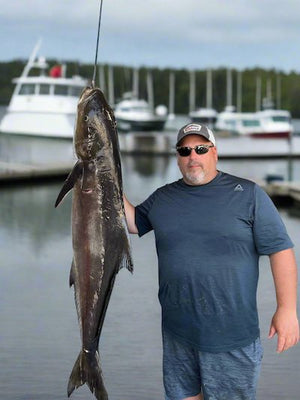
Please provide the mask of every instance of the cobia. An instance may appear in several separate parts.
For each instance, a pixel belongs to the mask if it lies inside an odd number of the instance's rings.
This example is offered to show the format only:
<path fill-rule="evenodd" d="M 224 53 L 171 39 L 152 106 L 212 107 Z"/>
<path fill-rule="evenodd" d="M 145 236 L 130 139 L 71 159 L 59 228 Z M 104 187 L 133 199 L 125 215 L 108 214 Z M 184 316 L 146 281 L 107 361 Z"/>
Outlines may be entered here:
<path fill-rule="evenodd" d="M 123 200 L 121 166 L 118 139 L 115 119 L 112 110 L 106 101 L 102 92 L 98 88 L 88 87 L 83 90 L 78 103 L 77 118 L 74 140 L 74 146 L 78 160 L 58 196 L 55 207 L 59 204 L 66 194 L 73 188 L 72 209 L 72 226 L 73 260 L 70 275 L 70 286 L 74 285 L 76 306 L 81 334 L 82 348 L 71 374 L 68 386 L 68 397 L 77 388 L 85 383 L 98 400 L 108 399 L 107 393 L 103 383 L 98 350 L 99 340 L 104 319 L 116 276 L 121 267 L 126 266 L 132 273 L 133 267 L 131 256 L 129 237 L 126 224 Z"/>

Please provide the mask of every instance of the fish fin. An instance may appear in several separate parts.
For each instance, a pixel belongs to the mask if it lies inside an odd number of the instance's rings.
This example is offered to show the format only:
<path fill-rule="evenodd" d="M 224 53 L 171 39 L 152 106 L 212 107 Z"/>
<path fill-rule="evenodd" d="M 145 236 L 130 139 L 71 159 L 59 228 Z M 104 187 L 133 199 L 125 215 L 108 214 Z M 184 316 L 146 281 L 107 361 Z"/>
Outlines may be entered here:
<path fill-rule="evenodd" d="M 123 259 L 121 264 L 120 269 L 123 267 L 127 268 L 132 274 L 133 272 L 133 264 L 131 252 L 131 248 L 130 237 L 125 217 L 123 219 L 123 224 L 126 237 L 125 236 L 124 244 L 125 242 L 124 254 Z"/>
<path fill-rule="evenodd" d="M 97 400 L 108 400 L 108 396 L 103 382 L 99 356 L 98 351 L 94 352 L 86 352 L 82 350 L 79 355 L 74 365 L 72 372 L 70 376 L 67 390 L 69 398 L 74 390 L 86 383 L 91 391 L 95 396 Z"/>
<path fill-rule="evenodd" d="M 74 276 L 74 259 L 72 262 L 69 278 L 69 285 L 70 287 L 74 285 L 75 281 Z"/>
<path fill-rule="evenodd" d="M 131 254 L 127 254 L 127 257 L 125 259 L 125 266 L 132 274 L 133 272 L 133 264 Z"/>
<path fill-rule="evenodd" d="M 80 177 L 82 174 L 83 167 L 83 163 L 79 160 L 75 165 L 65 181 L 65 182 L 56 200 L 55 204 L 55 208 L 56 208 L 67 194 L 73 187 L 75 183 Z"/>

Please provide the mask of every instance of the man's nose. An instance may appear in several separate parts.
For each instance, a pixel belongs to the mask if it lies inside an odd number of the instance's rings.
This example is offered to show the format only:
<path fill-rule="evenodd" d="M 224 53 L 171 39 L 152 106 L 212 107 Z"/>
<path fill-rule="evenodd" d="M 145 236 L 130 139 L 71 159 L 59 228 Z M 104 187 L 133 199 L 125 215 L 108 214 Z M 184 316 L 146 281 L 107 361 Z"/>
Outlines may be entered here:
<path fill-rule="evenodd" d="M 191 158 L 189 159 L 198 159 L 199 155 L 196 153 L 195 149 L 192 149 L 189 157 Z"/>

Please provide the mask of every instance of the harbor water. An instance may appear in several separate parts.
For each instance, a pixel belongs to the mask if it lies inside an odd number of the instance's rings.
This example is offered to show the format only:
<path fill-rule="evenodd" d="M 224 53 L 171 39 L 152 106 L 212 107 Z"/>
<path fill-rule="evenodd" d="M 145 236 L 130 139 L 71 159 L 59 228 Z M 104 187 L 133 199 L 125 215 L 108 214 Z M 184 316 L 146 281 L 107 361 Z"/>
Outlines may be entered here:
<path fill-rule="evenodd" d="M 1 186 L 0 253 L 1 259 L 0 286 L 0 400 L 67 400 L 66 390 L 69 376 L 80 349 L 80 336 L 72 289 L 68 287 L 69 272 L 72 258 L 70 214 L 71 210 L 71 196 L 67 197 L 57 210 L 53 207 L 62 183 L 63 178 L 54 181 Z M 118 274 L 105 320 L 99 347 L 104 379 L 110 400 L 163 400 L 161 360 L 160 309 L 157 297 L 158 286 L 157 262 L 153 234 L 149 233 L 143 239 L 132 235 L 132 246 L 135 271 L 132 275 L 125 269 Z M 276 306 L 274 287 L 267 257 L 261 257 L 258 297 L 262 342 L 265 349 L 257 400 L 300 400 L 300 345 L 280 355 L 276 353 L 276 339 L 267 340 L 270 322 Z M 129 199 L 135 204 L 141 202 L 157 187 L 180 177 L 174 156 L 135 156 L 123 154 L 122 159 L 124 189 Z M 0 136 L 0 161 L 21 163 L 63 162 L 72 160 L 73 153 L 71 141 L 14 137 L 9 140 Z M 223 159 L 219 161 L 218 169 L 258 181 L 264 178 L 266 174 L 277 174 L 287 178 L 289 169 L 288 160 L 272 158 L 259 160 Z M 297 261 L 300 266 L 300 220 L 287 209 L 279 210 L 294 243 Z M 87 387 L 83 386 L 71 395 L 74 400 L 90 400 L 94 398 Z M 300 180 L 299 159 L 293 159 L 293 180 Z M 260 146 L 268 146 L 268 142 L 260 139 Z M 225 143 L 226 137 L 217 142 L 221 145 Z"/>

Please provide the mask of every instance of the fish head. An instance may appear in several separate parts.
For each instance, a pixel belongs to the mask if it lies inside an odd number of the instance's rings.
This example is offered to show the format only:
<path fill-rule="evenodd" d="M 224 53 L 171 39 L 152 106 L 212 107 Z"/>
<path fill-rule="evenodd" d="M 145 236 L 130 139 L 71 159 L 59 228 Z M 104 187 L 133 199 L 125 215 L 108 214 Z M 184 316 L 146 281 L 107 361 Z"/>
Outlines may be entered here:
<path fill-rule="evenodd" d="M 77 116 L 74 141 L 76 154 L 79 159 L 87 161 L 95 160 L 112 147 L 112 141 L 115 140 L 116 134 L 116 124 L 113 112 L 106 100 L 102 92 L 99 88 L 87 86 L 82 92 L 78 102 L 77 111 Z"/>

